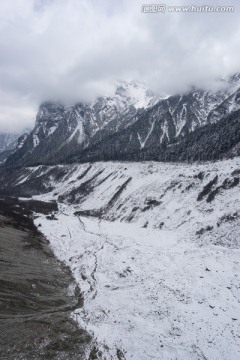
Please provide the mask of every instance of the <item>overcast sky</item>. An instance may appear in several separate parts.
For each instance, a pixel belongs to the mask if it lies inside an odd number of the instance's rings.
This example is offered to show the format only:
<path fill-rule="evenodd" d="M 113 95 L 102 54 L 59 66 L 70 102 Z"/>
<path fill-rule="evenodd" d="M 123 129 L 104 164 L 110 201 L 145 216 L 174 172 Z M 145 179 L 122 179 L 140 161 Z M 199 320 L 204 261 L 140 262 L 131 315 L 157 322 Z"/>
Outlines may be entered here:
<path fill-rule="evenodd" d="M 70 104 L 79 101 L 90 101 L 100 95 L 113 94 L 113 80 L 140 80 L 146 83 L 148 87 L 162 94 L 172 94 L 186 90 L 189 86 L 210 87 L 217 78 L 240 70 L 240 0 L 208 0 L 204 1 L 194 0 L 164 0 L 159 2 L 132 0 L 0 0 L 0 131 L 14 131 L 33 126 L 39 104 L 45 100 L 57 100 Z M 141 12 L 141 5 L 153 3 L 171 5 L 222 5 L 234 6 L 234 12 L 228 13 L 197 13 L 169 12 L 153 14 Z"/>

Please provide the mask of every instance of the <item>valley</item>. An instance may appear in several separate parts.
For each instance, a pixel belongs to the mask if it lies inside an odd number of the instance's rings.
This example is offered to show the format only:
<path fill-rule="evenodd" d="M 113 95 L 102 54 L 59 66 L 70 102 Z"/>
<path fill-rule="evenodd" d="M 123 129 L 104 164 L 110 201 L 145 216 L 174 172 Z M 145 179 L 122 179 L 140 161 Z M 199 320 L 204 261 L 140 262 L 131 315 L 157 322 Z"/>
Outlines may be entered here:
<path fill-rule="evenodd" d="M 239 278 L 240 274 L 239 253 L 239 179 L 240 159 L 198 164 L 167 164 L 150 162 L 136 163 L 118 162 L 48 166 L 15 170 L 10 191 L 20 196 L 30 196 L 36 201 L 57 201 L 59 210 L 52 212 L 52 216 L 40 215 L 35 219 L 35 224 L 49 241 L 56 256 L 70 268 L 83 294 L 84 306 L 72 312 L 72 318 L 96 340 L 96 355 L 98 359 L 188 359 L 238 359 L 240 350 L 239 331 Z"/>

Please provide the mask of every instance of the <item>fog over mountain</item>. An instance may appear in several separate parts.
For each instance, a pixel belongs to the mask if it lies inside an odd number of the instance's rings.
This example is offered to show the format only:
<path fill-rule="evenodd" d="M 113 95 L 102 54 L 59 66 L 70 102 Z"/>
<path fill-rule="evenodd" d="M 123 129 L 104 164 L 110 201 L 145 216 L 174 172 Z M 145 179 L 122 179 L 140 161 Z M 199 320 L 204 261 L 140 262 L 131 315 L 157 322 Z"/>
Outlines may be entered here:
<path fill-rule="evenodd" d="M 240 360 L 240 354 L 240 196 L 240 13 L 239 0 L 210 0 L 205 4 L 200 0 L 167 0 L 166 4 L 127 0 L 0 0 L 0 294 L 0 359 L 51 360 Z"/>
<path fill-rule="evenodd" d="M 40 104 L 45 101 L 59 101 L 68 106 L 81 102 L 93 102 L 98 96 L 107 95 L 112 96 L 115 90 L 114 80 L 132 81 L 139 80 L 145 83 L 147 87 L 160 95 L 172 95 L 185 92 L 192 86 L 205 89 L 222 87 L 221 79 L 239 71 L 239 57 L 240 15 L 238 1 L 232 0 L 228 5 L 234 6 L 234 12 L 190 12 L 169 12 L 153 14 L 141 12 L 142 1 L 116 1 L 72 0 L 68 1 L 32 0 L 2 0 L 0 4 L 0 75 L 1 79 L 0 90 L 0 132 L 20 131 L 26 127 L 33 127 L 37 110 Z M 180 0 L 167 5 L 192 5 L 191 1 Z M 210 0 L 207 5 L 216 6 L 222 2 Z M 196 0 L 194 5 L 202 5 L 201 0 Z"/>

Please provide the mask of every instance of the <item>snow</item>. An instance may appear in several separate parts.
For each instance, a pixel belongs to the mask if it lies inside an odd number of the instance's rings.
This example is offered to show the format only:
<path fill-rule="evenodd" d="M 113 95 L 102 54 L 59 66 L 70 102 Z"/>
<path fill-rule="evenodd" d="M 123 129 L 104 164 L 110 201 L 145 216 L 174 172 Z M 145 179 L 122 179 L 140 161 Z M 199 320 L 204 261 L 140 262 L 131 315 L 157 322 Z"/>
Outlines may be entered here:
<path fill-rule="evenodd" d="M 36 224 L 41 223 L 41 230 L 49 240 L 56 256 L 70 267 L 84 295 L 84 307 L 75 311 L 71 316 L 93 334 L 106 359 L 117 358 L 116 353 L 118 348 L 124 353 L 126 359 L 173 359 L 184 360 L 188 359 L 235 360 L 240 359 L 240 298 L 239 217 L 230 222 L 219 221 L 227 215 L 240 212 L 239 186 L 221 191 L 211 203 L 196 200 L 199 193 L 208 182 L 218 175 L 218 186 L 227 178 L 233 178 L 232 172 L 240 167 L 240 158 L 221 162 L 189 165 L 184 164 L 132 163 L 95 163 L 82 178 L 90 164 L 68 166 L 70 177 L 67 176 L 56 184 L 54 191 L 34 198 L 45 200 L 52 200 L 56 191 L 62 195 L 66 194 L 65 203 L 59 204 L 59 211 L 56 215 L 57 220 L 49 220 L 42 216 L 35 220 Z M 92 190 L 83 197 L 79 196 L 74 204 L 67 203 L 67 194 L 89 180 Z M 76 210 L 93 210 L 107 209 L 101 218 L 74 215 Z M 128 178 L 132 179 L 109 210 L 107 205 Z M 200 235 L 196 232 L 209 225 L 214 227 Z M 153 200 L 157 201 L 157 205 L 146 207 Z M 199 172 L 204 172 L 204 179 L 198 179 Z"/>
<path fill-rule="evenodd" d="M 116 96 L 118 96 L 121 98 L 126 98 L 128 102 L 128 106 L 132 104 L 136 109 L 144 108 L 144 109 L 155 104 L 161 99 L 166 98 L 166 95 L 165 97 L 161 97 L 153 94 L 153 92 L 147 89 L 145 84 L 139 81 L 123 82 L 125 81 L 115 81 L 115 85 L 117 89 L 116 92 Z"/>
<path fill-rule="evenodd" d="M 17 140 L 20 135 L 21 134 L 13 133 L 1 133 L 0 131 L 0 152 L 7 150 L 14 149 L 17 143 Z"/>
<path fill-rule="evenodd" d="M 52 134 L 53 134 L 57 127 L 56 123 L 55 125 L 50 127 L 48 132 L 48 136 Z"/>
<path fill-rule="evenodd" d="M 160 138 L 160 143 L 162 143 L 164 138 L 165 138 L 165 135 L 169 141 L 168 126 L 168 122 L 165 120 L 162 126 L 162 134 Z"/>
<path fill-rule="evenodd" d="M 76 127 L 71 135 L 68 139 L 67 142 L 69 142 L 73 139 L 76 134 L 78 134 L 78 138 L 77 139 L 78 144 L 82 144 L 84 140 L 84 134 L 83 125 L 82 121 L 78 119 L 78 122 Z"/>
<path fill-rule="evenodd" d="M 28 136 L 27 134 L 24 134 L 22 138 L 22 139 L 17 146 L 17 149 L 23 148 L 22 147 L 24 144 Z"/>
<path fill-rule="evenodd" d="M 229 102 L 229 106 L 228 113 L 232 113 L 231 112 L 239 110 L 240 106 L 240 105 L 237 100 L 238 95 L 239 96 L 238 92 L 237 94 L 234 94 L 233 100 L 232 98 Z"/>
<path fill-rule="evenodd" d="M 39 140 L 39 138 L 37 134 L 34 134 L 33 137 L 33 147 L 39 146 L 38 145 L 40 141 Z"/>
<path fill-rule="evenodd" d="M 182 108 L 180 113 L 175 122 L 176 132 L 176 136 L 177 138 L 180 134 L 186 123 L 186 118 L 187 112 L 186 108 L 187 104 L 185 102 L 183 105 L 182 103 Z"/>
<path fill-rule="evenodd" d="M 150 130 L 149 128 L 148 131 L 147 135 L 146 135 L 144 140 L 142 140 L 140 135 L 137 132 L 137 136 L 140 143 L 140 149 L 143 149 L 144 148 L 146 143 L 154 129 L 155 124 L 156 120 L 156 118 L 151 122 L 150 126 Z"/>

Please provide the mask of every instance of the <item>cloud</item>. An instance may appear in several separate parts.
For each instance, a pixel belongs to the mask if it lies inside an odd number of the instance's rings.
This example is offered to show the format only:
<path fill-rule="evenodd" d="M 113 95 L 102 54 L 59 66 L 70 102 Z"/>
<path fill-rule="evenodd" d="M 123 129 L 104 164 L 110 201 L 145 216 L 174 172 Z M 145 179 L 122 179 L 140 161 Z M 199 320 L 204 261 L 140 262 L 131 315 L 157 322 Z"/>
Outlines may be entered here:
<path fill-rule="evenodd" d="M 169 12 L 154 14 L 140 12 L 143 1 L 135 0 L 0 0 L 0 131 L 8 131 L 18 130 L 32 125 L 35 119 L 34 113 L 41 102 L 47 100 L 57 100 L 71 104 L 78 101 L 90 101 L 100 95 L 113 93 L 113 81 L 117 79 L 126 80 L 136 79 L 143 81 L 151 88 L 160 93 L 172 94 L 182 91 L 193 85 L 201 87 L 211 86 L 216 79 L 240 70 L 239 58 L 240 14 L 238 1 L 229 0 L 229 6 L 234 6 L 236 11 L 229 13 Z M 166 0 L 167 5 L 202 5 L 201 0 L 189 1 L 184 0 L 174 1 Z M 210 0 L 207 5 L 217 6 L 222 3 L 216 0 Z"/>

